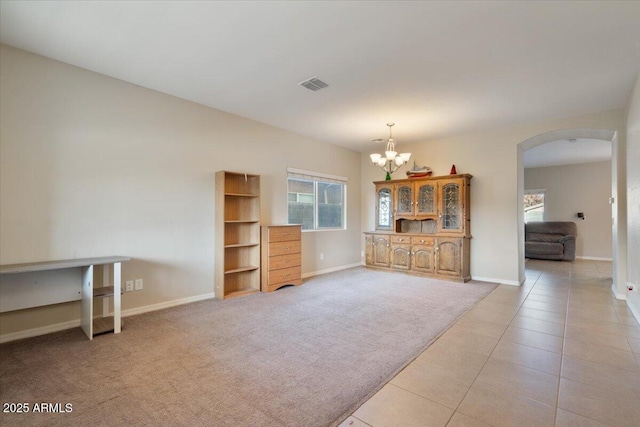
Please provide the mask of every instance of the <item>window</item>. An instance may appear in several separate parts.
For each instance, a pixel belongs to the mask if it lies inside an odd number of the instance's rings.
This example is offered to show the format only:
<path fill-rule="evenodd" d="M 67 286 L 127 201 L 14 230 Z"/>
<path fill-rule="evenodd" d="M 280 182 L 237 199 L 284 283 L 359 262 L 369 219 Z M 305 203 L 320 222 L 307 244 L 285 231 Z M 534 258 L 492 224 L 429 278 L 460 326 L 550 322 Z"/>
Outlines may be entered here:
<path fill-rule="evenodd" d="M 289 168 L 288 169 L 288 224 L 302 224 L 302 230 L 317 230 L 346 229 L 346 188 L 347 178 Z"/>
<path fill-rule="evenodd" d="M 525 190 L 524 201 L 524 221 L 525 223 L 533 221 L 544 221 L 544 202 L 545 190 Z"/>

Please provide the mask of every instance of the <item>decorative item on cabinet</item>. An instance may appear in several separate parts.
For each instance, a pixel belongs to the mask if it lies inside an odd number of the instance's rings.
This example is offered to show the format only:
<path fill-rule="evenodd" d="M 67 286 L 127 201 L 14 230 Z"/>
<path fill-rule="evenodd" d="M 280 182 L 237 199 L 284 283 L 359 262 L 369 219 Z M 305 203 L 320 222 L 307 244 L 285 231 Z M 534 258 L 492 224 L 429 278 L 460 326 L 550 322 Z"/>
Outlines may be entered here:
<path fill-rule="evenodd" d="M 456 169 L 455 164 L 453 164 L 450 171 L 450 175 L 456 175 L 457 173 Z"/>
<path fill-rule="evenodd" d="M 365 232 L 365 264 L 370 267 L 387 268 L 459 281 L 470 281 L 470 184 L 471 174 L 438 177 L 428 177 L 407 179 L 388 182 L 376 182 L 376 232 Z M 386 214 L 381 215 L 381 205 L 386 206 L 390 196 L 392 216 L 390 226 Z"/>
<path fill-rule="evenodd" d="M 427 166 L 419 167 L 414 160 L 414 165 L 412 169 L 406 172 L 406 175 L 410 178 L 415 178 L 428 177 L 432 175 L 432 173 L 431 169 Z"/>

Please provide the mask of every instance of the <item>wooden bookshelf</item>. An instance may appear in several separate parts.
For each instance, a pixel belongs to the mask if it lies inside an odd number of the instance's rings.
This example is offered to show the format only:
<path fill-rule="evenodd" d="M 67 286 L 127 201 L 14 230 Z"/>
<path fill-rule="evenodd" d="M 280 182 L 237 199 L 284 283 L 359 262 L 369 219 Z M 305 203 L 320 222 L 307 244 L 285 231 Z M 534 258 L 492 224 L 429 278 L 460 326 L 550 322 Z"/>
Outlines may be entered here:
<path fill-rule="evenodd" d="M 247 295 L 260 291 L 260 175 L 223 171 L 218 171 L 216 175 L 216 229 L 215 290 L 216 298 L 225 299 Z"/>

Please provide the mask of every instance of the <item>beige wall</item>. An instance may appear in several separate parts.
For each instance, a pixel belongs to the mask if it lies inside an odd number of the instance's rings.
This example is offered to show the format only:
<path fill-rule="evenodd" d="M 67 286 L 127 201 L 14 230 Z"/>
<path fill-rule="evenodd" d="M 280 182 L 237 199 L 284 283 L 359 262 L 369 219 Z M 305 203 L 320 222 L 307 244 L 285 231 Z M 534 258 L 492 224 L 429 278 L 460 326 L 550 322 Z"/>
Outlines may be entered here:
<path fill-rule="evenodd" d="M 287 222 L 287 166 L 348 177 L 348 230 L 342 231 L 308 232 L 303 235 L 303 274 L 333 269 L 360 262 L 360 154 L 141 87 L 2 45 L 0 67 L 0 260 L 2 264 L 110 255 L 128 255 L 134 259 L 123 266 L 123 279 L 144 278 L 145 291 L 124 294 L 123 308 L 127 310 L 214 292 L 214 174 L 218 169 L 262 174 L 262 222 Z M 6 313 L 0 316 L 0 334 L 74 320 L 80 316 L 77 302 L 50 307 Z"/>
<path fill-rule="evenodd" d="M 521 249 L 522 231 L 520 227 L 518 209 L 521 205 L 518 195 L 518 144 L 537 135 L 560 129 L 580 128 L 605 129 L 624 132 L 625 113 L 622 109 L 600 113 L 533 124 L 529 124 L 491 131 L 473 133 L 414 144 L 405 144 L 398 139 L 398 150 L 412 152 L 411 164 L 415 161 L 420 165 L 430 166 L 436 175 L 448 175 L 452 164 L 456 165 L 457 173 L 468 173 L 474 176 L 471 182 L 471 274 L 474 279 L 498 281 L 502 283 L 519 284 L 524 278 L 519 268 Z M 362 231 L 374 229 L 374 189 L 372 181 L 385 179 L 380 169 L 371 164 L 368 152 L 361 154 L 362 182 Z M 394 178 L 404 177 L 405 167 L 394 174 Z M 361 238 L 362 248 L 365 242 Z"/>
<path fill-rule="evenodd" d="M 611 161 L 525 169 L 524 174 L 524 189 L 545 189 L 545 221 L 571 221 L 576 223 L 578 230 L 578 238 L 576 244 L 576 256 L 581 257 L 612 260 L 611 206 L 608 201 L 611 196 Z M 577 212 L 584 212 L 586 220 L 577 218 Z"/>

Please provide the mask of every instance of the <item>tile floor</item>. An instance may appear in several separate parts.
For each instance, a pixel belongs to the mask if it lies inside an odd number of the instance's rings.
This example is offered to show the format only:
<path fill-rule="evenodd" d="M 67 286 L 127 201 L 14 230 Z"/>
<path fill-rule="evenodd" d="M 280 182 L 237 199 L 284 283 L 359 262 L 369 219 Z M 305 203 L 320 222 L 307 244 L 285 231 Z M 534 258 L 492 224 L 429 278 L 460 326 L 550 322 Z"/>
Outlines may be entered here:
<path fill-rule="evenodd" d="M 427 426 L 640 426 L 640 327 L 624 302 L 613 299 L 611 288 L 611 262 L 590 261 L 562 262 L 530 260 L 526 264 L 526 283 L 520 287 L 501 285 L 462 318 L 423 353 L 342 423 L 340 427 Z"/>

